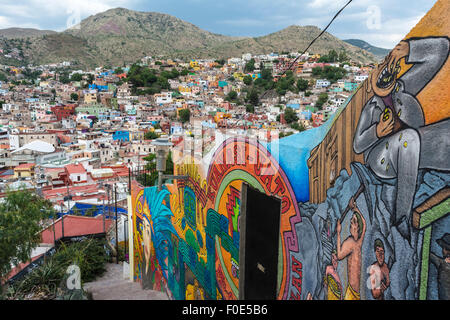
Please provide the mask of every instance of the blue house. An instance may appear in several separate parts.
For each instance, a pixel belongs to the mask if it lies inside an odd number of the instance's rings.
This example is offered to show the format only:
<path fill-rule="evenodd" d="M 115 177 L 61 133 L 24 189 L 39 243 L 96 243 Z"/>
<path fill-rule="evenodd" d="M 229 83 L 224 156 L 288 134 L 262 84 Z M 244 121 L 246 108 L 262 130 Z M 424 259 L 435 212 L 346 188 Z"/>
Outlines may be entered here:
<path fill-rule="evenodd" d="M 305 118 L 307 120 L 311 120 L 312 116 L 312 112 L 309 110 L 304 110 L 306 111 L 302 111 L 301 113 Z"/>
<path fill-rule="evenodd" d="M 98 90 L 99 92 L 104 91 L 108 91 L 108 86 L 102 86 L 94 84 L 90 84 L 89 87 L 90 90 Z"/>
<path fill-rule="evenodd" d="M 346 81 L 344 83 L 344 89 L 348 91 L 353 91 L 357 89 L 358 85 L 358 83 Z"/>
<path fill-rule="evenodd" d="M 129 131 L 116 131 L 113 135 L 112 137 L 114 141 L 115 141 L 119 140 L 123 142 L 126 141 L 130 141 L 130 135 Z"/>

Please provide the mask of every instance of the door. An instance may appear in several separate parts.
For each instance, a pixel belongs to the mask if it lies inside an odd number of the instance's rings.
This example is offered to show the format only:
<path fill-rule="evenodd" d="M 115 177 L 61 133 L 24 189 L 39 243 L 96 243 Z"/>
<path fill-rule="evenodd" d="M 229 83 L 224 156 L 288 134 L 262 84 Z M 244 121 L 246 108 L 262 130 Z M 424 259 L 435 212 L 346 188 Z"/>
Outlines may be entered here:
<path fill-rule="evenodd" d="M 275 300 L 277 295 L 277 280 L 279 241 L 280 231 L 281 200 L 277 198 L 269 196 L 251 187 L 245 181 L 242 186 L 241 196 L 240 229 L 240 253 L 239 258 L 240 262 L 239 295 L 239 300 Z"/>

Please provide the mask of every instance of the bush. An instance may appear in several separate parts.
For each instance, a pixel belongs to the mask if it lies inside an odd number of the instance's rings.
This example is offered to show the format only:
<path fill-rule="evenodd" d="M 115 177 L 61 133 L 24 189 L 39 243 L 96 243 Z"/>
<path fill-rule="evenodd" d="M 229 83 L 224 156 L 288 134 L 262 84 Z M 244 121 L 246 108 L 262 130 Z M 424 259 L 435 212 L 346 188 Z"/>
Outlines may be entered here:
<path fill-rule="evenodd" d="M 34 299 L 47 300 L 58 299 L 61 292 L 60 288 L 67 277 L 66 271 L 69 266 L 75 264 L 79 266 L 81 273 L 81 282 L 83 283 L 92 281 L 106 271 L 106 263 L 109 259 L 106 249 L 106 241 L 102 239 L 90 239 L 82 241 L 68 244 L 61 243 L 61 246 L 53 256 L 46 259 L 43 265 L 34 270 L 22 280 L 10 286 L 6 294 L 8 299 Z M 69 299 L 78 298 L 86 298 L 83 292 L 79 292 L 74 296 L 70 296 Z M 65 293 L 63 298 L 67 298 Z"/>

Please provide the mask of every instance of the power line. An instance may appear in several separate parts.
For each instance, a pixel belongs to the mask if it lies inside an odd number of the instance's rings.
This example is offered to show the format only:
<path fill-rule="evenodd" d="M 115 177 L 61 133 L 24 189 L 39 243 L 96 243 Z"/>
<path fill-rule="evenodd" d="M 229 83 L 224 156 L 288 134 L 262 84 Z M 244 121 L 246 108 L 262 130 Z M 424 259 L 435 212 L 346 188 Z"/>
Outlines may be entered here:
<path fill-rule="evenodd" d="M 316 40 L 322 36 L 333 22 L 341 13 L 353 0 L 349 0 L 335 15 L 328 24 L 317 37 L 312 40 L 307 47 L 289 66 L 289 67 L 284 70 L 279 76 L 281 78 L 286 72 L 292 68 L 292 67 L 303 54 L 313 45 Z M 272 82 L 272 84 L 271 88 L 266 90 L 261 96 L 261 98 L 263 98 L 265 94 L 269 91 L 273 89 L 273 86 L 274 82 Z"/>

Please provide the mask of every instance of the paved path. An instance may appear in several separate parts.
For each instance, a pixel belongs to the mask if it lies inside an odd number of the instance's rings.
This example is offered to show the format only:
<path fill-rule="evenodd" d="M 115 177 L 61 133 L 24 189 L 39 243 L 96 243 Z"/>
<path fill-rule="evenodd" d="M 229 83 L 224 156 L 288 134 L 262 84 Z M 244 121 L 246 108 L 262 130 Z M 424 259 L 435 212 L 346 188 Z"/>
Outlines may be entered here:
<path fill-rule="evenodd" d="M 166 293 L 150 290 L 143 290 L 138 282 L 131 282 L 128 280 L 123 279 L 123 264 L 107 264 L 107 270 L 105 274 L 93 282 L 85 283 L 83 287 L 85 291 L 91 292 L 94 300 L 168 300 Z"/>

